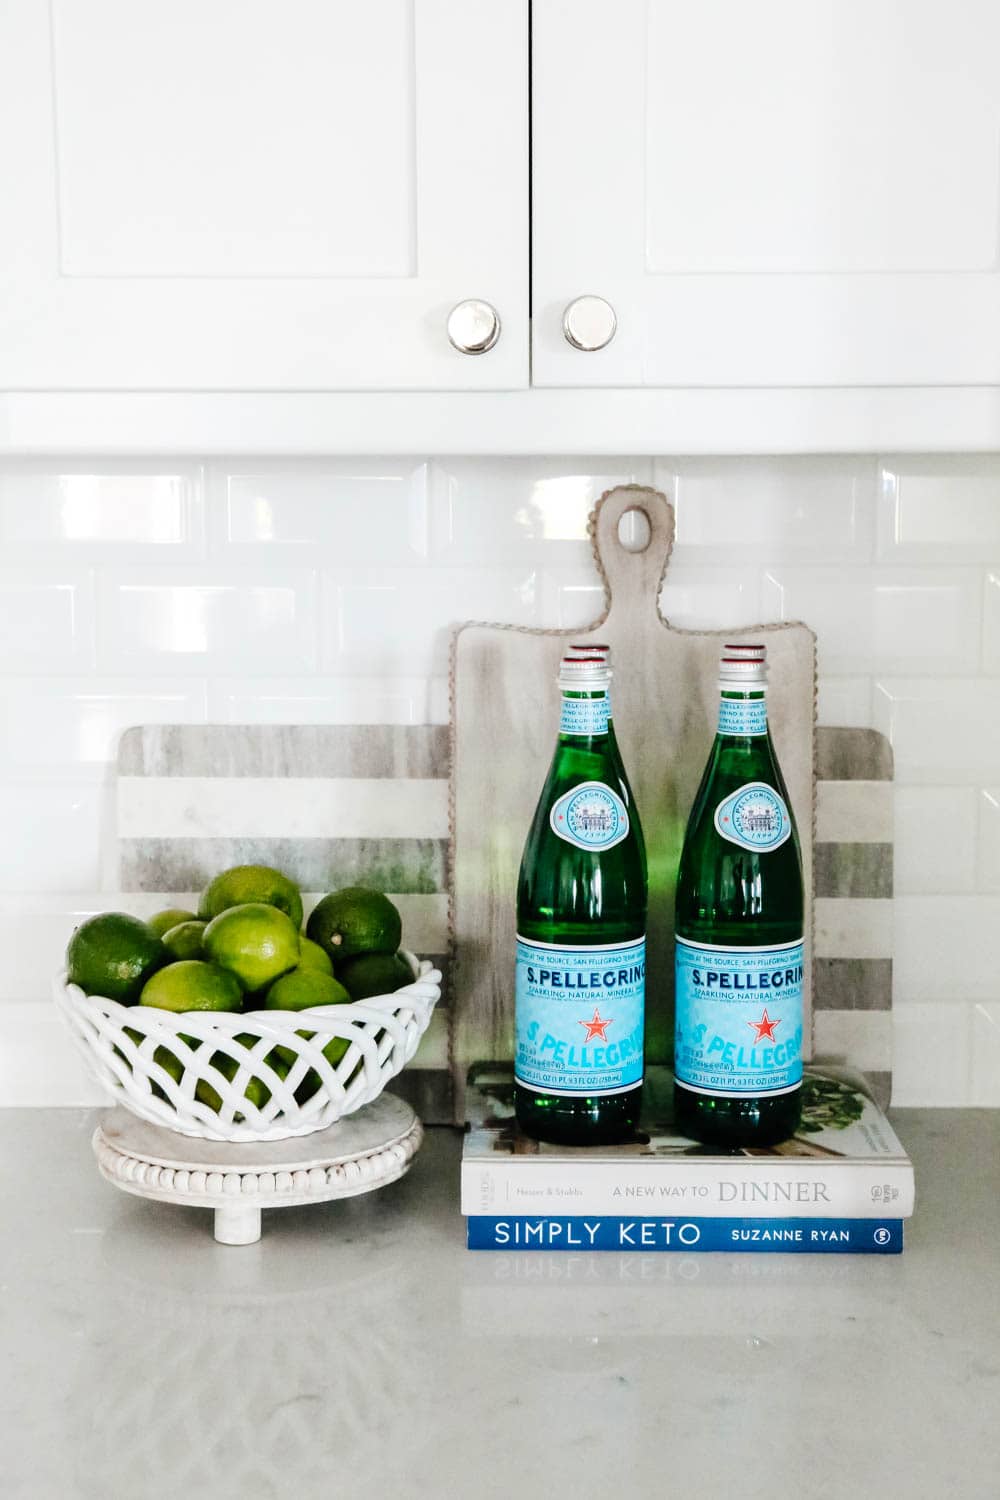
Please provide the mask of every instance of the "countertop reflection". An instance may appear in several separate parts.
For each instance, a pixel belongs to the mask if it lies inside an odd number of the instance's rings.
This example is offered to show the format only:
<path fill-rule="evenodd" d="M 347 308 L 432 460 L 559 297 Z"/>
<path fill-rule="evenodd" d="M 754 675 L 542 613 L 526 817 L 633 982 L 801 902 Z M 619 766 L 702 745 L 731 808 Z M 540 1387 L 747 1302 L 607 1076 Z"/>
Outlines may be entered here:
<path fill-rule="evenodd" d="M 663 1496 L 686 1488 L 705 1496 L 885 1496 L 990 1500 L 1000 1460 L 1000 1111 L 897 1111 L 893 1120 L 917 1167 L 917 1209 L 902 1257 L 662 1253 L 466 1252 L 458 1202 L 459 1133 L 433 1128 L 408 1177 L 368 1197 L 265 1214 L 262 1241 L 239 1249 L 214 1243 L 209 1212 L 157 1204 L 120 1193 L 99 1178 L 89 1146 L 96 1110 L 0 1111 L 4 1214 L 0 1248 L 2 1491 L 7 1500 L 165 1500 L 190 1491 L 209 1500 L 299 1500 L 391 1494 L 395 1500 Z"/>

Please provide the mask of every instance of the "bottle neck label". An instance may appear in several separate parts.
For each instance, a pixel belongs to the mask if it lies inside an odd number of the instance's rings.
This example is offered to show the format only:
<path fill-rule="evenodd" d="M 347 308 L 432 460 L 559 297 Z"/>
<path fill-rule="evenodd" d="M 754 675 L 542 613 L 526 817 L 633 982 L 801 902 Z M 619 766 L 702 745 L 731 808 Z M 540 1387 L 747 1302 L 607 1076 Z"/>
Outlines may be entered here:
<path fill-rule="evenodd" d="M 678 1083 L 700 1094 L 726 1098 L 753 1098 L 788 1093 L 801 1086 L 802 1074 L 804 949 L 802 941 L 768 947 L 726 947 L 692 942 L 678 937 L 675 943 L 676 1040 L 674 1073 Z"/>
<path fill-rule="evenodd" d="M 766 697 L 742 698 L 723 696 L 720 700 L 718 726 L 718 734 L 729 736 L 758 737 L 767 736 L 767 718 Z"/>
<path fill-rule="evenodd" d="M 606 693 L 595 697 L 563 697 L 561 711 L 560 734 L 590 737 L 607 734 L 611 711 L 610 696 Z"/>
<path fill-rule="evenodd" d="M 719 803 L 715 812 L 714 825 L 721 837 L 742 848 L 756 852 L 769 852 L 775 850 L 789 839 L 792 829 L 791 817 L 785 801 L 771 786 L 761 782 L 751 782 L 737 789 Z"/>
<path fill-rule="evenodd" d="M 519 1085 L 540 1093 L 563 1095 L 611 1095 L 639 1086 L 643 1076 L 645 939 L 603 946 L 547 945 L 518 935 L 516 954 L 515 1019 L 515 1078 Z"/>
<path fill-rule="evenodd" d="M 578 785 L 558 798 L 553 805 L 550 814 L 550 826 L 557 836 L 580 849 L 596 852 L 607 850 L 622 842 L 628 835 L 630 828 L 628 811 L 621 797 L 603 782 L 589 781 Z"/>

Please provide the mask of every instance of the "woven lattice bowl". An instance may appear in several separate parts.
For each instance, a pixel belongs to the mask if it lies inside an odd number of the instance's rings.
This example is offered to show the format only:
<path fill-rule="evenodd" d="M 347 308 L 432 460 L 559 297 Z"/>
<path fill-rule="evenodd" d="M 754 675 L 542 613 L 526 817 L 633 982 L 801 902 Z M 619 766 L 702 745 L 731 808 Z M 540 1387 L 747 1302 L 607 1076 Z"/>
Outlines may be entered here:
<path fill-rule="evenodd" d="M 115 1100 L 145 1120 L 183 1134 L 217 1141 L 258 1142 L 312 1134 L 371 1102 L 414 1055 L 440 996 L 441 975 L 429 962 L 401 952 L 415 978 L 391 995 L 297 1011 L 255 1010 L 239 1013 L 194 1011 L 176 1013 L 149 1006 L 127 1006 L 100 996 L 88 996 L 61 973 L 54 984 L 55 999 L 92 1071 Z M 347 1047 L 334 1063 L 324 1053 L 340 1054 L 339 1038 Z M 273 1063 L 279 1045 L 284 1059 Z"/>

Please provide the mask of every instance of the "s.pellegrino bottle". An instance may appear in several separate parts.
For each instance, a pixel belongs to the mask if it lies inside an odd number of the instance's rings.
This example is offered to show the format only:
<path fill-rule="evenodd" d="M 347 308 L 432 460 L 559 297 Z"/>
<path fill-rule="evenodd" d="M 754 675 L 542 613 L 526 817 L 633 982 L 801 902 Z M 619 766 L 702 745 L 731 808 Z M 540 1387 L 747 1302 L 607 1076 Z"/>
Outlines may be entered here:
<path fill-rule="evenodd" d="M 675 1115 L 678 1129 L 691 1138 L 724 1147 L 769 1145 L 791 1137 L 800 1122 L 803 1026 L 803 881 L 798 836 L 768 727 L 765 646 L 724 646 L 720 665 L 718 730 L 691 813 L 680 860 L 675 911 Z"/>
<path fill-rule="evenodd" d="M 647 873 L 642 830 L 611 722 L 609 649 L 572 647 L 560 665 L 561 715 L 557 745 L 526 841 L 518 880 L 515 1003 L 515 1110 L 519 1126 L 534 1138 L 566 1144 L 597 1145 L 629 1139 L 638 1123 L 643 1076 Z"/>

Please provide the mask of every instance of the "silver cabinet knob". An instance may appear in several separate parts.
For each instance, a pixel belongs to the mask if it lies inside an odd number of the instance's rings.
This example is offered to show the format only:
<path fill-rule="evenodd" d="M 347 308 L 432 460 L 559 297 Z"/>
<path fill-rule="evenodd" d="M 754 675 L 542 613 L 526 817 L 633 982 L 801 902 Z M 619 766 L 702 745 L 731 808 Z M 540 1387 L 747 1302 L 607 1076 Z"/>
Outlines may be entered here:
<path fill-rule="evenodd" d="M 586 352 L 592 352 L 603 348 L 611 342 L 617 329 L 617 320 L 613 307 L 603 298 L 591 294 L 574 299 L 566 308 L 563 317 L 563 329 L 566 340 L 576 349 Z"/>
<path fill-rule="evenodd" d="M 457 304 L 450 312 L 447 323 L 447 333 L 452 346 L 461 353 L 473 355 L 483 354 L 493 348 L 499 338 L 501 330 L 500 318 L 495 308 L 487 302 L 477 299 L 468 299 Z"/>

